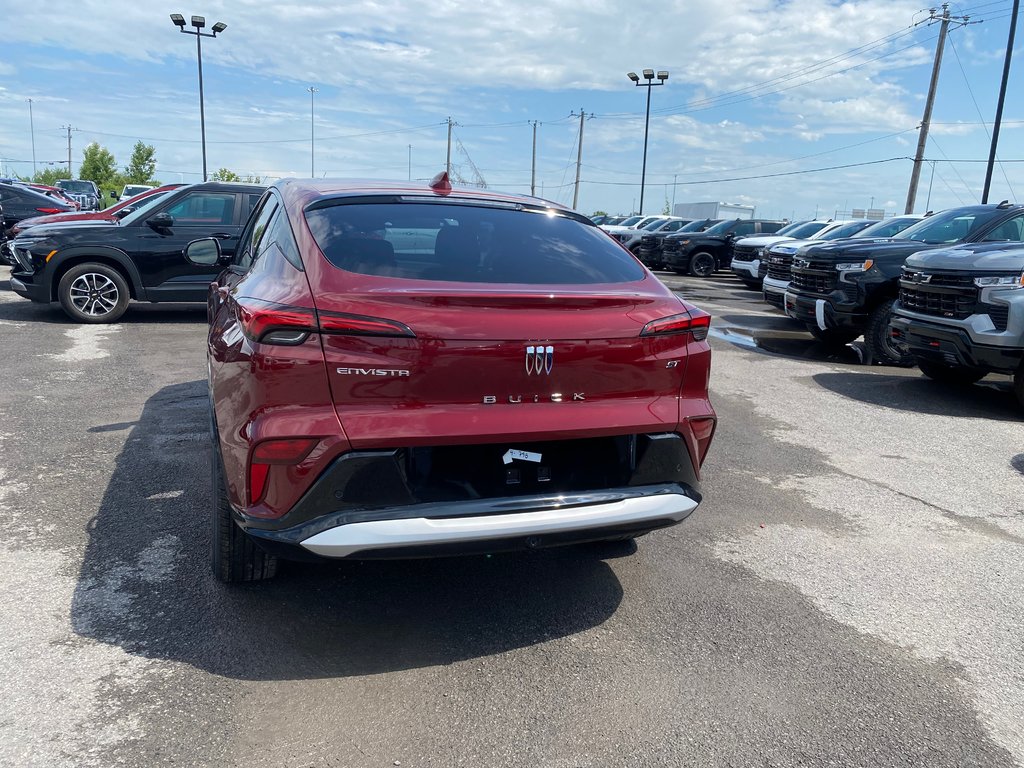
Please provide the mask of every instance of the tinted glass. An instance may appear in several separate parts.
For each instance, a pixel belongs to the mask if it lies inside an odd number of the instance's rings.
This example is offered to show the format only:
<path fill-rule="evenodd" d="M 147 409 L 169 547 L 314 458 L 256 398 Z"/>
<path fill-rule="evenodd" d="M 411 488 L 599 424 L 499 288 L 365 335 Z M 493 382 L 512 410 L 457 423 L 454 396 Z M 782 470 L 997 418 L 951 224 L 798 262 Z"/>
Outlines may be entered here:
<path fill-rule="evenodd" d="M 803 221 L 798 222 L 792 222 L 784 226 L 778 230 L 775 234 L 782 235 L 788 235 L 790 231 L 795 230 L 809 222 Z"/>
<path fill-rule="evenodd" d="M 829 232 L 820 239 L 832 240 L 853 237 L 871 225 L 871 222 L 858 221 L 843 225 Z"/>
<path fill-rule="evenodd" d="M 699 232 L 704 230 L 708 225 L 708 220 L 696 220 L 686 224 L 680 228 L 679 232 Z"/>
<path fill-rule="evenodd" d="M 931 216 L 897 234 L 895 238 L 927 243 L 950 243 L 960 241 L 988 225 L 992 220 L 1004 214 L 1004 212 L 994 209 L 951 209 Z"/>
<path fill-rule="evenodd" d="M 827 226 L 826 223 L 813 221 L 801 223 L 787 229 L 788 231 L 779 230 L 777 234 L 781 235 L 785 234 L 796 239 L 808 239 L 817 234 Z"/>
<path fill-rule="evenodd" d="M 685 225 L 685 221 L 671 221 L 666 223 L 665 223 L 663 227 L 658 231 L 663 232 L 674 232 L 679 230 Z"/>
<path fill-rule="evenodd" d="M 643 217 L 639 216 L 631 216 L 620 221 L 617 225 L 620 226 L 631 226 L 642 220 Z"/>
<path fill-rule="evenodd" d="M 235 194 L 229 193 L 203 192 L 194 192 L 186 195 L 169 206 L 165 211 L 175 219 L 175 224 L 184 225 L 231 225 L 234 213 Z"/>
<path fill-rule="evenodd" d="M 336 267 L 361 274 L 428 280 L 482 283 L 561 284 L 619 283 L 639 280 L 645 275 L 639 264 L 597 228 L 557 215 L 490 207 L 407 203 L 337 205 L 306 212 L 306 219 L 314 238 L 327 259 Z"/>
<path fill-rule="evenodd" d="M 726 220 L 708 228 L 705 232 L 710 235 L 728 234 L 736 224 L 736 220 Z"/>
<path fill-rule="evenodd" d="M 922 220 L 917 218 L 894 218 L 877 222 L 861 231 L 857 237 L 891 237 L 917 223 Z"/>
<path fill-rule="evenodd" d="M 244 270 L 248 269 L 271 219 L 277 211 L 279 206 L 276 198 L 272 196 L 267 198 L 266 203 L 251 226 L 246 228 L 242 236 L 235 259 L 235 265 Z"/>
<path fill-rule="evenodd" d="M 156 209 L 165 203 L 169 195 L 173 194 L 178 190 L 170 190 L 163 193 L 153 195 L 144 199 L 137 204 L 133 211 L 121 219 L 121 224 L 125 225 L 129 225 L 149 217 Z"/>
<path fill-rule="evenodd" d="M 655 220 L 645 225 L 644 225 L 643 229 L 649 231 L 654 231 L 659 229 L 665 222 L 663 219 L 655 219 Z"/>
<path fill-rule="evenodd" d="M 736 236 L 741 237 L 753 234 L 756 229 L 755 223 L 751 221 L 743 221 L 738 223 L 732 231 Z M 767 232 L 771 230 L 763 230 Z"/>
<path fill-rule="evenodd" d="M 1000 224 L 983 238 L 985 242 L 1004 241 L 1009 241 L 1018 242 L 1022 240 L 1022 224 L 1024 224 L 1024 217 L 1020 216 L 1016 216 Z"/>

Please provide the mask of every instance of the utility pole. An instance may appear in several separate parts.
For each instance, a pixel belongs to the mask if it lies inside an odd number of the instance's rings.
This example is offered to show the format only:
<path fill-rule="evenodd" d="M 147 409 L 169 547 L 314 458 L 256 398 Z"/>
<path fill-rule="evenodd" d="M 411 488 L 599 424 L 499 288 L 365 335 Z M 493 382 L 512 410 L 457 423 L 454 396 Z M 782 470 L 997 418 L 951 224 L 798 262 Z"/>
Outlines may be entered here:
<path fill-rule="evenodd" d="M 408 146 L 408 180 L 411 181 L 411 162 L 412 146 L 410 143 Z"/>
<path fill-rule="evenodd" d="M 450 178 L 451 172 L 451 156 L 452 142 L 453 122 L 450 116 L 447 119 L 447 144 L 446 167 L 446 172 Z"/>
<path fill-rule="evenodd" d="M 919 132 L 919 137 L 905 209 L 906 214 L 913 213 L 915 205 L 921 170 L 937 87 L 938 79 L 943 55 L 945 39 L 948 33 L 950 23 L 955 22 L 960 26 L 967 24 L 969 17 L 952 17 L 949 12 L 949 3 L 943 3 L 941 15 L 936 15 L 935 9 L 931 10 L 927 22 L 941 21 L 941 25 L 938 37 L 929 87 L 926 99 L 925 107 Z"/>
<path fill-rule="evenodd" d="M 72 127 L 70 124 L 62 127 L 67 131 L 67 161 L 69 178 L 73 178 L 72 165 Z"/>
<path fill-rule="evenodd" d="M 34 178 L 37 171 L 36 166 L 36 154 L 34 136 L 34 123 L 32 106 L 33 100 L 30 98 L 27 99 L 30 113 L 30 123 L 33 170 L 33 176 Z"/>
<path fill-rule="evenodd" d="M 581 107 L 579 115 L 580 123 L 578 141 L 578 149 L 576 165 L 576 173 L 572 208 L 576 209 L 578 202 L 580 182 L 582 153 L 584 122 L 587 117 L 592 117 L 592 115 L 587 115 Z M 573 111 L 569 116 L 578 116 Z"/>
<path fill-rule="evenodd" d="M 537 136 L 537 129 L 538 121 L 536 120 L 531 121 L 533 131 L 532 154 L 530 195 L 535 197 L 536 183 L 536 158 Z"/>
<path fill-rule="evenodd" d="M 674 216 L 675 202 L 676 198 L 677 174 L 673 174 L 673 183 L 672 206 L 672 211 Z"/>
<path fill-rule="evenodd" d="M 1011 61 L 1019 10 L 1019 0 L 1014 0 L 1009 28 L 1008 39 L 994 125 L 981 202 L 984 204 L 988 202 L 1000 128 Z"/>
<path fill-rule="evenodd" d="M 314 94 L 320 90 L 312 86 L 311 86 L 306 89 L 310 94 L 311 98 L 311 177 L 315 177 L 315 170 L 314 166 L 315 158 L 315 136 L 314 132 L 315 128 L 314 119 Z"/>

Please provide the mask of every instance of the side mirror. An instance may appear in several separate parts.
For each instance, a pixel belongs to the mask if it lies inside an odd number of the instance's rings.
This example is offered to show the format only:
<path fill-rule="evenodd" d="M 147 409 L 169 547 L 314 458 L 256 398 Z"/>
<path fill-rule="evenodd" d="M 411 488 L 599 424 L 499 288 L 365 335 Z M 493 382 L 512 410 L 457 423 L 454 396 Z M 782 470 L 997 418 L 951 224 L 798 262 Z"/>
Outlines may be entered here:
<path fill-rule="evenodd" d="M 169 214 L 165 212 L 161 212 L 147 219 L 147 224 L 156 229 L 169 228 L 173 226 L 174 222 L 174 218 Z"/>
<path fill-rule="evenodd" d="M 118 199 L 119 195 L 116 191 L 110 191 L 109 195 L 111 199 Z"/>
<path fill-rule="evenodd" d="M 224 259 L 219 241 L 215 238 L 203 238 L 188 243 L 184 250 L 185 259 L 192 264 L 199 266 L 215 266 L 221 263 Z"/>
<path fill-rule="evenodd" d="M 118 210 L 112 215 L 117 219 L 123 218 L 133 211 L 135 207 L 129 206 L 126 207 Z"/>

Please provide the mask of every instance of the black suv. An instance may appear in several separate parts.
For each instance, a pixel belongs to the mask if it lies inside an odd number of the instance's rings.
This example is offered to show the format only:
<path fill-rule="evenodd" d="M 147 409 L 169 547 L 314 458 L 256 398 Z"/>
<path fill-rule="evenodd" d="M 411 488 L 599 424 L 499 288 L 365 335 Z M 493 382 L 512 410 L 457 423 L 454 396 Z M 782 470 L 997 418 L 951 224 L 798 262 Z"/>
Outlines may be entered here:
<path fill-rule="evenodd" d="M 665 267 L 679 274 L 689 274 L 702 277 L 710 276 L 713 272 L 729 266 L 732 242 L 736 239 L 761 234 L 773 234 L 786 225 L 783 221 L 753 219 L 733 219 L 720 222 L 700 233 L 679 233 L 665 238 L 662 244 L 662 255 Z"/>
<path fill-rule="evenodd" d="M 962 243 L 985 242 L 1020 242 L 1024 228 L 1024 206 L 1004 202 L 997 205 L 976 205 L 950 209 L 928 217 L 891 238 L 840 242 L 801 248 L 793 260 L 790 284 L 785 295 L 785 312 L 814 330 L 816 336 L 838 343 L 851 342 L 863 333 L 871 361 L 894 365 L 910 365 L 914 360 L 907 346 L 891 334 L 889 326 L 900 287 L 899 282 L 904 261 L 913 253 Z"/>
<path fill-rule="evenodd" d="M 662 247 L 666 238 L 673 234 L 682 233 L 694 233 L 701 232 L 720 221 L 716 219 L 697 219 L 684 224 L 672 231 L 665 229 L 643 235 L 637 253 L 638 258 L 647 266 L 652 269 L 660 269 L 664 267 Z"/>
<path fill-rule="evenodd" d="M 183 251 L 188 242 L 204 237 L 217 237 L 225 254 L 233 253 L 242 226 L 265 188 L 259 185 L 224 183 L 204 183 L 181 188 L 145 204 L 114 224 L 107 222 L 82 222 L 77 225 L 42 225 L 27 229 L 10 244 L 15 263 L 11 275 L 11 287 L 17 294 L 38 302 L 59 301 L 65 312 L 77 322 L 106 323 L 115 321 L 124 313 L 130 300 L 184 302 L 205 301 L 209 283 L 216 277 L 216 268 L 194 266 L 184 258 Z"/>

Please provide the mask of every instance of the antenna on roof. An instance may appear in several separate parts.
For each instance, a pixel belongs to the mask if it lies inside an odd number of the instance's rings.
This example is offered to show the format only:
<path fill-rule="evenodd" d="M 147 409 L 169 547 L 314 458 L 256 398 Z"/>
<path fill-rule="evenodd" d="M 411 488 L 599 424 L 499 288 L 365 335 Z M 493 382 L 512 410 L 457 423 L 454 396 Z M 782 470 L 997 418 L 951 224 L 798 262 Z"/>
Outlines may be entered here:
<path fill-rule="evenodd" d="M 443 171 L 434 176 L 428 186 L 438 192 L 450 192 L 452 188 L 447 171 Z"/>

